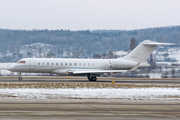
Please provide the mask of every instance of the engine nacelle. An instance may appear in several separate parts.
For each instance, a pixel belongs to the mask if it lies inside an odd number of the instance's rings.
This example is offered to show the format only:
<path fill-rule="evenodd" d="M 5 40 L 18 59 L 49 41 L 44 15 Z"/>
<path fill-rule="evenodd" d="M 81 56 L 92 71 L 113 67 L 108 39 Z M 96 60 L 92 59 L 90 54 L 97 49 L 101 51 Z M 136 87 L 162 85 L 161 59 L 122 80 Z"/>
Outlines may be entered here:
<path fill-rule="evenodd" d="M 114 60 L 112 61 L 111 59 L 111 62 L 110 67 L 116 69 L 130 69 L 136 65 L 137 63 L 133 61 L 131 61 L 120 59 L 116 59 L 118 60 Z"/>

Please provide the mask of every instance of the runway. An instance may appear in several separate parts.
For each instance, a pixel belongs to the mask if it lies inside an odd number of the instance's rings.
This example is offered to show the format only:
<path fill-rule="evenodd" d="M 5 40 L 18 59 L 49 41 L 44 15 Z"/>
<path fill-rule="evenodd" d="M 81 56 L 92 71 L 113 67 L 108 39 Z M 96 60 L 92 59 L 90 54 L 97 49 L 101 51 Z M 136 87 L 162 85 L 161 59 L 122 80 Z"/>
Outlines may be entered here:
<path fill-rule="evenodd" d="M 96 98 L 92 99 L 48 99 L 15 99 L 14 92 L 11 97 L 8 93 L 6 97 L 10 96 L 10 99 L 5 98 L 5 99 L 0 98 L 0 119 L 7 120 L 11 119 L 12 120 L 37 120 L 35 119 L 44 120 L 50 120 L 48 119 L 55 120 L 64 119 L 69 120 L 74 119 L 85 120 L 83 119 L 90 120 L 94 119 L 103 120 L 108 119 L 113 120 L 111 119 L 134 120 L 154 120 L 159 119 L 163 120 L 170 119 L 175 120 L 179 120 L 180 116 L 180 101 L 176 100 L 149 100 L 145 99 L 145 100 L 139 99 L 141 100 L 125 99 L 100 99 Z M 18 77 L 0 77 L 0 83 L 2 83 L 2 88 L 4 84 L 7 88 L 11 85 L 8 84 L 11 83 L 12 88 L 16 88 L 20 89 L 24 87 L 17 87 L 27 83 L 26 87 L 30 82 L 30 86 L 36 84 L 42 86 L 42 83 L 47 87 L 49 83 L 51 87 L 53 82 L 53 86 L 66 83 L 66 85 L 79 83 L 83 85 L 83 84 L 92 83 L 85 78 L 55 78 L 46 77 L 42 78 L 38 77 L 34 78 L 35 77 L 23 77 L 23 81 L 18 81 L 16 78 Z M 151 84 L 155 85 L 156 84 L 164 84 L 163 86 L 167 85 L 172 84 L 176 85 L 180 83 L 180 80 L 176 79 L 131 79 L 103 78 L 99 78 L 97 82 L 93 82 L 93 85 L 97 83 L 107 85 L 106 83 L 111 83 L 114 79 L 118 85 L 124 85 L 143 84 L 146 86 Z M 52 94 L 57 95 L 63 91 L 57 93 L 55 92 Z M 33 96 L 32 91 L 31 90 L 29 96 Z M 18 96 L 21 94 L 14 91 Z M 48 93 L 43 92 L 42 96 L 43 95 Z M 5 90 L 2 89 L 2 94 Z M 127 88 L 124 90 L 128 90 Z"/>
<path fill-rule="evenodd" d="M 130 100 L 81 100 L 71 99 L 52 100 L 48 99 L 44 100 L 37 100 L 31 99 L 33 100 L 23 99 L 1 99 L 0 102 L 0 119 L 6 120 L 10 119 L 15 120 L 19 120 L 40 119 L 45 120 L 54 119 L 52 120 L 59 119 L 82 119 L 80 120 L 89 119 L 98 119 L 102 120 L 107 119 L 112 119 L 134 120 L 139 119 L 137 120 L 142 120 L 146 119 L 147 120 L 160 119 L 164 120 L 167 119 L 179 120 L 180 116 L 180 102 L 178 101 L 150 101 L 142 100 L 144 101 Z"/>
<path fill-rule="evenodd" d="M 110 83 L 114 80 L 116 83 L 125 84 L 131 83 L 136 84 L 180 84 L 180 80 L 176 79 L 153 79 L 155 80 L 147 79 L 143 79 L 145 80 L 141 79 L 140 80 L 138 79 L 123 79 L 125 80 L 121 79 L 104 79 L 100 78 L 95 82 L 100 83 Z M 23 82 L 23 83 L 26 82 L 59 82 L 57 83 L 62 82 L 67 82 L 72 83 L 70 82 L 83 83 L 89 83 L 92 81 L 88 81 L 86 78 L 76 79 L 70 78 L 72 79 L 63 79 L 65 78 L 60 79 L 56 79 L 40 78 L 23 78 L 23 80 L 22 81 L 18 81 L 18 79 L 16 78 L 8 78 L 0 77 L 0 82 Z"/>

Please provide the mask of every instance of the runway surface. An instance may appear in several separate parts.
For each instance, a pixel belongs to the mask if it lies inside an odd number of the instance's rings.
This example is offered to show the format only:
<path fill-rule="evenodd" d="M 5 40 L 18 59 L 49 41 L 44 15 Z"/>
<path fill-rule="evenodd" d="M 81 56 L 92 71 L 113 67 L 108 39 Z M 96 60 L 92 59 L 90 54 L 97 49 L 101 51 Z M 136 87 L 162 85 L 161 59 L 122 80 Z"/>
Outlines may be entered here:
<path fill-rule="evenodd" d="M 125 100 L 117 99 L 119 100 L 109 99 L 0 99 L 0 120 L 34 120 L 54 120 L 65 119 L 72 120 L 70 119 L 89 120 L 95 119 L 103 120 L 107 119 L 114 120 L 112 119 L 131 120 L 154 120 L 158 119 L 163 120 L 168 120 L 170 119 L 175 120 L 179 120 L 180 116 L 180 101 L 176 100 Z M 23 83 L 25 84 L 29 82 L 32 83 L 37 83 L 46 82 L 48 85 L 50 82 L 65 83 L 63 82 L 76 83 L 89 83 L 88 79 L 82 78 L 77 79 L 69 78 L 71 79 L 64 78 L 58 79 L 44 78 L 46 79 L 40 78 L 29 78 L 23 77 L 23 81 L 19 81 L 15 78 L 0 77 L 0 83 Z M 141 79 L 114 79 L 119 85 L 124 84 L 179 84 L 180 80 L 173 79 L 171 80 L 164 79 L 159 80 Z M 100 78 L 95 82 L 100 83 L 111 83 L 113 79 L 112 78 L 108 79 L 102 79 Z"/>
<path fill-rule="evenodd" d="M 143 119 L 149 120 L 158 119 L 167 120 L 165 119 L 179 120 L 180 116 L 180 101 L 148 101 L 142 100 L 144 101 L 130 100 L 78 100 L 74 99 L 56 100 L 38 100 L 18 99 L 1 99 L 0 102 L 0 119 L 6 120 L 10 119 L 15 120 L 23 120 L 36 119 L 47 120 L 54 119 L 52 120 L 59 119 L 82 119 L 80 120 L 89 119 L 102 119 L 100 120 L 109 119 L 138 120 L 145 120 Z"/>
<path fill-rule="evenodd" d="M 89 82 L 87 83 L 91 82 L 86 79 L 36 79 L 32 78 L 32 79 L 23 78 L 23 80 L 21 81 L 16 80 L 18 79 L 11 79 L 7 78 L 9 79 L 0 78 L 0 82 L 74 82 L 81 83 L 85 83 Z M 119 79 L 121 80 L 115 79 L 115 82 L 118 83 L 124 83 L 128 84 L 126 83 L 143 84 L 180 84 L 180 80 L 175 80 L 171 79 L 167 80 L 168 79 L 164 80 L 162 79 L 160 80 L 146 80 L 148 79 L 142 80 L 137 80 L 139 79 L 132 80 L 128 80 L 124 79 L 126 80 Z M 114 80 L 112 79 L 100 79 L 102 78 L 99 79 L 95 82 L 100 83 L 110 83 Z"/>

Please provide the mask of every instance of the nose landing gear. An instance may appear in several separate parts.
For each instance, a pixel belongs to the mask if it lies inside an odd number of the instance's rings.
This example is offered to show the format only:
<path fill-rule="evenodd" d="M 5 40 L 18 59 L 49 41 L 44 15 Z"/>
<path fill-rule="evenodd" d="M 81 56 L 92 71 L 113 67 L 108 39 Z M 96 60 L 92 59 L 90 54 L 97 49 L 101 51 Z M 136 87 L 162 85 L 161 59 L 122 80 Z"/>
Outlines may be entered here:
<path fill-rule="evenodd" d="M 18 80 L 21 81 L 22 81 L 21 73 L 19 71 L 18 76 L 19 76 Z"/>
<path fill-rule="evenodd" d="M 22 77 L 19 77 L 18 80 L 21 81 L 22 81 Z"/>

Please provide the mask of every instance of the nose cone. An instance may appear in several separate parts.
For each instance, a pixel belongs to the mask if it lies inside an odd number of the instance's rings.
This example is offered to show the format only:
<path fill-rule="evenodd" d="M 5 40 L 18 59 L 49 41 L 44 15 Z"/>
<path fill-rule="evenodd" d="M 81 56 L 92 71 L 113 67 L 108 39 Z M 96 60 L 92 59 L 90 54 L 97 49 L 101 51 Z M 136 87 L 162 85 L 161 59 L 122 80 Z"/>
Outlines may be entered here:
<path fill-rule="evenodd" d="M 7 66 L 6 70 L 13 71 L 15 70 L 15 64 L 11 64 L 13 65 Z"/>

